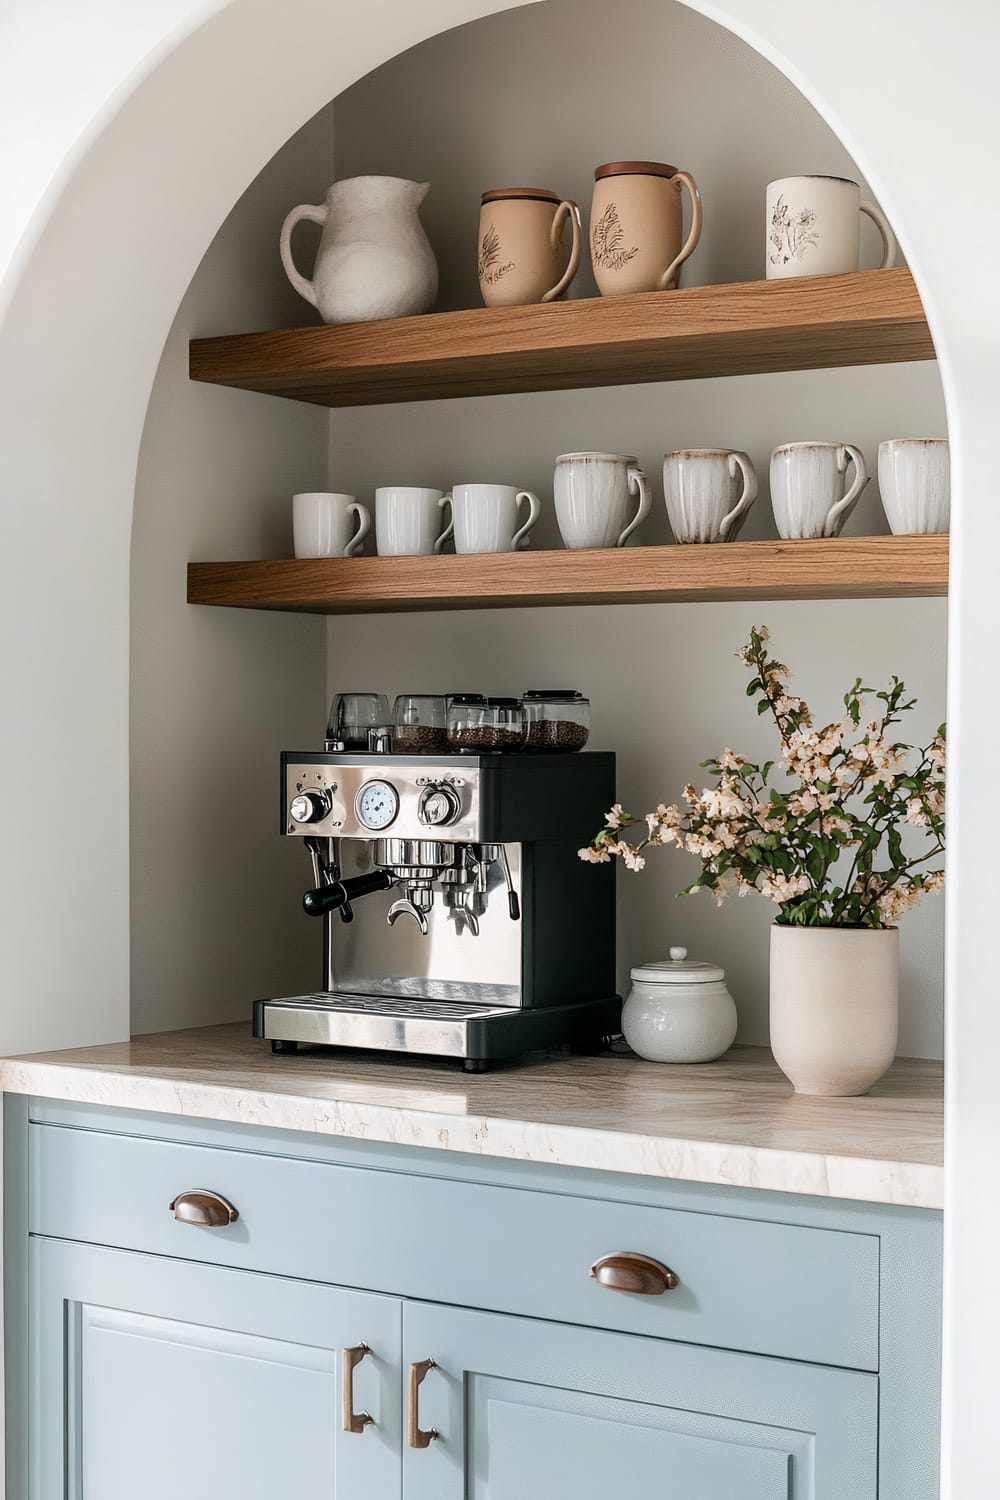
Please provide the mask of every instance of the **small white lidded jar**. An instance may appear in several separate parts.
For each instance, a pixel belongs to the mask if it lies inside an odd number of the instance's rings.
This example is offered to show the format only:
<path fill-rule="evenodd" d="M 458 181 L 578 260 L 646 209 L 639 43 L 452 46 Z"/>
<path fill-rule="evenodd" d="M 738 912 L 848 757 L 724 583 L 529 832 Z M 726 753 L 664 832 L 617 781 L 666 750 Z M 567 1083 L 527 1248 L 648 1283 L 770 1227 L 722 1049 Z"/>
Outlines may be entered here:
<path fill-rule="evenodd" d="M 717 965 L 687 960 L 686 948 L 671 947 L 669 960 L 645 964 L 631 970 L 632 987 L 622 1011 L 622 1029 L 629 1046 L 640 1056 L 648 1060 L 667 1063 L 702 1063 L 717 1059 L 732 1045 L 739 1023 L 735 1004 L 725 984 L 725 971 Z"/>

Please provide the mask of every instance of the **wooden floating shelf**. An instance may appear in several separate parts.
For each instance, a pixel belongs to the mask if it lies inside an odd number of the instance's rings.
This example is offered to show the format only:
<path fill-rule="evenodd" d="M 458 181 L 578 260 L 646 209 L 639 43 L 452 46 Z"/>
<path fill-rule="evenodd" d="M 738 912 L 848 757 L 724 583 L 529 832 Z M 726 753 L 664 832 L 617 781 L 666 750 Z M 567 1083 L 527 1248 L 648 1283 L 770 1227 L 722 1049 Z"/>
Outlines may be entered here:
<path fill-rule="evenodd" d="M 628 547 L 620 549 L 406 557 L 190 563 L 188 573 L 189 603 L 324 614 L 348 614 L 504 607 L 667 602 L 941 596 L 948 591 L 948 535 L 846 537 L 830 540 L 738 542 L 710 545 Z"/>
<path fill-rule="evenodd" d="M 507 308 L 481 308 L 369 323 L 311 327 L 192 340 L 189 372 L 193 379 L 335 407 L 616 385 L 928 359 L 934 358 L 934 348 L 917 289 L 907 268 L 840 275 L 728 284 Z"/>

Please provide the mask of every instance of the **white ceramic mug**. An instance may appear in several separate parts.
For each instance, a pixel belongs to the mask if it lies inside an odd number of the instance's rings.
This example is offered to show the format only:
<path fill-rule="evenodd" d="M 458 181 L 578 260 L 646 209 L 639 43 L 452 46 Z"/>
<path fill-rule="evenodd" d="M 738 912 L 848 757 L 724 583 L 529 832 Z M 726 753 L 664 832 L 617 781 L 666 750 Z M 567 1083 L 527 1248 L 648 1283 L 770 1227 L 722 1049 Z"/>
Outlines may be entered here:
<path fill-rule="evenodd" d="M 882 268 L 895 265 L 897 248 L 893 233 L 881 209 L 871 201 L 861 201 L 859 184 L 848 179 L 822 176 L 795 176 L 769 182 L 766 192 L 765 271 L 767 280 L 858 271 L 860 267 L 860 214 L 869 215 L 879 230 L 883 244 Z"/>
<path fill-rule="evenodd" d="M 295 558 L 320 558 L 352 556 L 359 552 L 371 526 L 370 511 L 352 495 L 323 492 L 301 492 L 293 496 L 293 545 Z M 357 528 L 353 531 L 353 517 L 357 517 Z"/>
<path fill-rule="evenodd" d="M 541 507 L 538 497 L 531 492 L 504 485 L 475 483 L 454 485 L 451 494 L 456 553 L 512 553 L 528 545 L 529 536 L 539 517 Z M 519 507 L 527 501 L 529 508 L 528 519 L 519 527 Z"/>
<path fill-rule="evenodd" d="M 737 450 L 705 449 L 672 451 L 664 455 L 663 478 L 665 502 L 673 535 L 677 543 L 709 543 L 733 540 L 737 535 L 756 496 L 758 487 L 756 472 L 748 454 Z"/>
<path fill-rule="evenodd" d="M 937 534 L 949 531 L 950 511 L 950 453 L 948 440 L 912 439 L 896 439 L 881 442 L 878 454 L 878 479 L 882 503 L 893 534 Z"/>
<path fill-rule="evenodd" d="M 773 451 L 770 464 L 771 502 L 777 529 L 782 539 L 837 537 L 869 480 L 863 454 L 855 445 L 821 442 L 798 442 L 779 446 Z M 854 466 L 854 481 L 847 487 L 847 467 L 849 460 Z"/>
<path fill-rule="evenodd" d="M 647 478 L 634 457 L 600 452 L 583 452 L 561 455 L 556 460 L 554 478 L 554 501 L 558 526 L 565 546 L 571 549 L 621 547 L 648 515 L 651 507 L 651 495 Z M 634 496 L 638 501 L 635 515 L 626 520 Z"/>
<path fill-rule="evenodd" d="M 453 518 L 441 529 L 442 512 L 445 506 L 450 506 L 450 496 L 438 489 L 409 486 L 385 486 L 375 490 L 375 516 L 376 548 L 379 556 L 428 555 L 439 553 L 453 532 Z"/>

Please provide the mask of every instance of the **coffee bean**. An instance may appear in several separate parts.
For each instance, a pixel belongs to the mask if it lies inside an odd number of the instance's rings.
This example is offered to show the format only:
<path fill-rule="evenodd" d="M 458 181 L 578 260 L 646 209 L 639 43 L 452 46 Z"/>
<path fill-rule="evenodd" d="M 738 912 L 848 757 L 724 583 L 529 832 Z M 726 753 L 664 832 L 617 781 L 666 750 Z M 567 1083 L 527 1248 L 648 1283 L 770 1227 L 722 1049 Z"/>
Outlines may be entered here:
<path fill-rule="evenodd" d="M 587 727 L 574 721 L 534 719 L 529 724 L 526 749 L 533 752 L 566 753 L 582 750 L 586 744 L 589 736 Z"/>
<path fill-rule="evenodd" d="M 484 725 L 482 726 L 465 726 L 452 728 L 449 737 L 452 748 L 464 751 L 511 751 L 524 748 L 524 731 Z"/>
<path fill-rule="evenodd" d="M 447 753 L 449 746 L 447 731 L 443 728 L 423 725 L 395 725 L 392 732 L 394 751 L 403 754 L 442 754 Z"/>

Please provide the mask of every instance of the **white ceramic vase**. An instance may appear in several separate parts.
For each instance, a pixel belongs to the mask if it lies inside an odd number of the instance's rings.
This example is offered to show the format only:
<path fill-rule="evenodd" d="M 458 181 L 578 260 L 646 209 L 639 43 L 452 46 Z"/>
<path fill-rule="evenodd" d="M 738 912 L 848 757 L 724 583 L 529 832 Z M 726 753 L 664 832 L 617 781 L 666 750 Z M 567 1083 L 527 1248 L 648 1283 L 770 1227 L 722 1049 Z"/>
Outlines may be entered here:
<path fill-rule="evenodd" d="M 283 267 L 294 289 L 318 310 L 325 324 L 378 320 L 428 312 L 435 302 L 438 286 L 438 270 L 435 256 L 417 214 L 430 185 L 382 175 L 344 179 L 332 185 L 323 205 L 299 205 L 286 216 L 280 235 L 280 250 Z M 324 226 L 311 281 L 299 272 L 292 257 L 291 237 L 294 226 L 304 218 Z"/>
<path fill-rule="evenodd" d="M 770 965 L 770 1037 L 773 1056 L 798 1093 L 827 1096 L 855 1096 L 865 1094 L 883 1076 L 895 1057 L 898 1025 L 898 929 L 775 926 L 771 928 Z"/>

